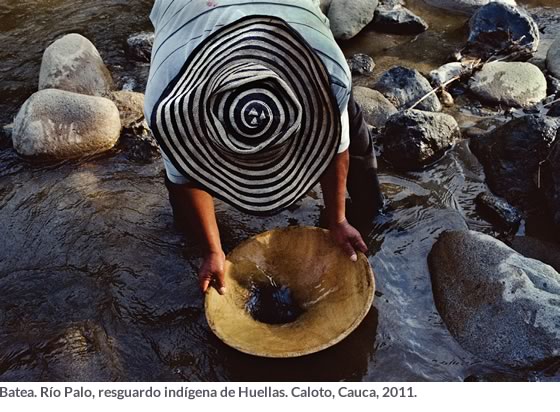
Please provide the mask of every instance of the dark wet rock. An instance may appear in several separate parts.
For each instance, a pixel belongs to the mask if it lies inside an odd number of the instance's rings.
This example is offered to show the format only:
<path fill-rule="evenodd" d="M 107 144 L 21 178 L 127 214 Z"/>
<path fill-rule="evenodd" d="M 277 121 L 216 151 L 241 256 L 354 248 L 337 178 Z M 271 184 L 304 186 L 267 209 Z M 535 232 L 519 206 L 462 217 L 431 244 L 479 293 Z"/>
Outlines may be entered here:
<path fill-rule="evenodd" d="M 380 5 L 376 10 L 373 25 L 374 29 L 381 32 L 395 34 L 406 34 L 410 35 L 419 34 L 425 31 L 429 28 L 428 24 L 421 18 L 406 8 L 399 5 L 391 6 Z"/>
<path fill-rule="evenodd" d="M 480 8 L 472 17 L 469 23 L 470 31 L 466 47 L 462 55 L 481 57 L 484 60 L 497 55 L 504 56 L 515 55 L 515 60 L 527 60 L 532 57 L 538 48 L 540 35 L 538 26 L 531 16 L 523 9 L 510 5 L 497 2 L 492 2 Z"/>
<path fill-rule="evenodd" d="M 546 66 L 550 73 L 557 78 L 560 78 L 560 37 L 553 42 L 548 51 L 546 59 Z"/>
<path fill-rule="evenodd" d="M 558 355 L 560 344 L 560 274 L 551 267 L 537 260 L 526 258 L 501 242 L 487 235 L 472 231 L 445 232 L 435 244 L 429 256 L 432 285 L 436 306 L 449 330 L 461 346 L 482 358 L 513 367 L 528 367 Z"/>
<path fill-rule="evenodd" d="M 536 181 L 540 162 L 546 159 L 555 140 L 560 126 L 560 121 L 553 118 L 535 115 L 529 115 L 513 120 L 478 138 L 472 138 L 470 146 L 484 167 L 488 184 L 493 192 L 504 198 L 509 202 L 524 209 L 536 207 L 541 199 Z"/>
<path fill-rule="evenodd" d="M 111 99 L 118 108 L 120 115 L 122 127 L 125 129 L 129 128 L 138 123 L 144 120 L 144 94 L 130 91 L 118 91 L 111 94 Z"/>
<path fill-rule="evenodd" d="M 353 95 L 355 100 L 362 109 L 364 114 L 364 119 L 368 124 L 377 128 L 378 129 L 382 129 L 385 125 L 390 116 L 398 112 L 394 105 L 379 92 L 375 90 L 365 87 L 357 86 L 353 88 Z"/>
<path fill-rule="evenodd" d="M 433 6 L 457 13 L 470 14 L 474 13 L 476 10 L 490 2 L 497 1 L 513 5 L 516 5 L 515 0 L 424 0 L 429 4 Z"/>
<path fill-rule="evenodd" d="M 39 79 L 39 90 L 54 88 L 71 92 L 95 96 L 107 97 L 114 88 L 112 78 L 98 51 L 90 41 L 81 35 L 73 33 L 64 36 L 53 43 L 45 50 L 42 60 Z"/>
<path fill-rule="evenodd" d="M 429 81 L 416 70 L 400 66 L 395 66 L 383 74 L 373 88 L 381 92 L 392 103 L 399 109 L 406 109 L 410 107 L 430 92 L 433 91 Z M 420 110 L 437 112 L 442 110 L 442 105 L 435 94 L 430 96 L 415 107 Z"/>
<path fill-rule="evenodd" d="M 530 63 L 520 62 L 493 62 L 484 65 L 482 69 L 473 76 L 469 84 L 470 90 L 478 97 L 484 101 L 492 104 L 519 107 L 530 107 L 540 102 L 547 97 L 547 82 L 545 77 L 538 67 Z"/>
<path fill-rule="evenodd" d="M 546 199 L 553 218 L 554 223 L 560 227 L 560 136 L 551 151 L 543 163 L 542 168 L 542 181 Z"/>
<path fill-rule="evenodd" d="M 127 54 L 133 59 L 137 61 L 144 62 L 150 62 L 152 49 L 155 37 L 155 34 L 152 32 L 143 32 L 135 34 L 127 39 Z"/>
<path fill-rule="evenodd" d="M 149 163 L 161 156 L 157 142 L 153 136 L 145 121 L 141 121 L 123 130 L 120 139 L 118 147 L 125 154 L 128 159 L 138 163 Z"/>
<path fill-rule="evenodd" d="M 470 75 L 472 73 L 472 69 L 468 66 L 459 62 L 453 62 L 444 65 L 430 72 L 429 77 L 431 82 L 434 87 L 438 87 L 454 79 L 459 80 L 461 77 Z"/>
<path fill-rule="evenodd" d="M 522 220 L 522 216 L 521 212 L 506 201 L 490 193 L 485 193 L 483 192 L 476 197 L 475 201 L 478 209 L 483 217 L 499 227 L 507 230 L 511 232 L 517 231 Z"/>
<path fill-rule="evenodd" d="M 0 127 L 0 149 L 4 149 L 7 148 L 12 147 L 13 122 L 12 124 L 6 125 Z"/>
<path fill-rule="evenodd" d="M 383 140 L 384 146 L 384 158 L 390 162 L 396 168 L 402 170 L 417 170 L 438 160 L 461 136 L 459 127 L 456 121 L 452 116 L 441 113 L 426 112 L 418 110 L 407 110 L 390 117 L 387 123 Z"/>
<path fill-rule="evenodd" d="M 352 73 L 355 74 L 360 74 L 360 75 L 372 73 L 375 67 L 375 63 L 373 59 L 369 55 L 358 53 L 360 54 L 355 54 L 350 58 L 346 60 L 348 64 Z"/>
<path fill-rule="evenodd" d="M 64 160 L 102 152 L 111 148 L 117 143 L 121 130 L 121 125 L 118 109 L 112 101 L 103 97 L 91 96 L 54 89 L 46 89 L 35 93 L 25 102 L 14 121 L 13 140 L 14 147 L 20 155 L 35 157 L 45 157 Z"/>
<path fill-rule="evenodd" d="M 321 10 L 326 16 L 328 13 L 329 8 L 332 1 L 333 0 L 313 0 L 316 4 Z"/>
<path fill-rule="evenodd" d="M 545 241 L 539 239 L 526 236 L 520 236 L 518 237 L 514 237 L 511 243 L 511 247 L 519 253 L 529 258 L 536 259 L 553 267 L 558 272 L 560 272 L 560 245 L 558 244 Z"/>
<path fill-rule="evenodd" d="M 343 0 L 332 0 L 328 9 L 328 17 L 330 22 L 331 30 L 335 38 L 341 40 L 346 40 L 351 38 L 358 34 L 361 30 L 373 20 L 374 13 L 378 5 L 378 0 L 355 0 L 351 1 Z"/>
<path fill-rule="evenodd" d="M 556 117 L 560 117 L 560 101 L 551 105 L 548 110 L 547 115 L 547 116 Z"/>

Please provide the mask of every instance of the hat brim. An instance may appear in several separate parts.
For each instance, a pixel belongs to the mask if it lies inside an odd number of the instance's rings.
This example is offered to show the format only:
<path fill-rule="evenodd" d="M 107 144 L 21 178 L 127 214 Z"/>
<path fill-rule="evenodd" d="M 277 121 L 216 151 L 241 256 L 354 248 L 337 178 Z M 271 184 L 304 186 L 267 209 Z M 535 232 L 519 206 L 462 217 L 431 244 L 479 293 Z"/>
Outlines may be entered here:
<path fill-rule="evenodd" d="M 206 295 L 205 310 L 208 323 L 213 332 L 226 344 L 244 353 L 263 357 L 280 358 L 296 357 L 318 352 L 339 342 L 357 328 L 370 309 L 374 298 L 375 285 L 373 272 L 365 255 L 360 254 L 357 262 L 352 262 L 332 240 L 329 231 L 316 228 L 293 227 L 266 232 L 248 240 L 241 244 L 228 255 L 225 272 L 227 291 L 223 297 L 212 288 Z M 294 300 L 304 311 L 295 321 L 283 324 L 268 324 L 255 320 L 245 308 L 250 294 L 250 285 L 259 271 L 265 272 L 274 283 L 288 288 L 292 291 Z"/>
<path fill-rule="evenodd" d="M 192 52 L 180 72 L 162 94 L 152 113 L 151 126 L 158 143 L 177 170 L 216 197 L 247 213 L 262 215 L 274 214 L 300 200 L 318 181 L 336 155 L 341 137 L 340 111 L 331 90 L 329 73 L 320 58 L 299 34 L 281 19 L 262 16 L 250 16 L 237 21 L 213 33 Z M 237 138 L 225 132 L 220 124 L 216 124 L 208 108 L 211 89 L 207 82 L 219 73 L 222 67 L 244 60 L 251 60 L 275 72 L 294 94 L 302 110 L 300 127 L 286 140 L 280 135 L 274 137 L 283 144 L 272 143 L 256 155 L 246 155 L 225 150 L 220 141 Z"/>

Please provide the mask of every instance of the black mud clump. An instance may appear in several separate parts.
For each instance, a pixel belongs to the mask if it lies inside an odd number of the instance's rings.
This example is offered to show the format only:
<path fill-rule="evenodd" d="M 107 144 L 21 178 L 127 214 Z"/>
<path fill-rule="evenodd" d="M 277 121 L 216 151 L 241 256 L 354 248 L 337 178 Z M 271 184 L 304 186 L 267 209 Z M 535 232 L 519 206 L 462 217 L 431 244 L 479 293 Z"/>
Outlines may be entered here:
<path fill-rule="evenodd" d="M 304 312 L 295 301 L 291 289 L 285 286 L 279 286 L 273 282 L 252 282 L 249 288 L 249 297 L 245 307 L 248 313 L 257 321 L 269 324 L 284 324 L 293 322 Z"/>

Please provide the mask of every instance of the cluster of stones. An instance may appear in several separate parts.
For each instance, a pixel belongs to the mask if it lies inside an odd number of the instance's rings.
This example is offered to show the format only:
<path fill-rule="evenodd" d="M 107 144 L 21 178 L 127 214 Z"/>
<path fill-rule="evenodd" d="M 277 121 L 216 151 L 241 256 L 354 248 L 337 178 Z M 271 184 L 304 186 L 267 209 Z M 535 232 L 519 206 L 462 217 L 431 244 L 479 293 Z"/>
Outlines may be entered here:
<path fill-rule="evenodd" d="M 483 165 L 491 192 L 482 193 L 475 199 L 480 215 L 498 224 L 496 228 L 506 234 L 515 234 L 525 214 L 544 204 L 551 210 L 554 223 L 560 227 L 560 103 L 554 103 L 560 95 L 551 85 L 560 83 L 560 38 L 540 44 L 543 32 L 532 17 L 512 0 L 426 0 L 431 5 L 470 15 L 468 40 L 456 60 L 435 70 L 425 77 L 417 71 L 406 67 L 393 67 L 367 87 L 354 87 L 354 97 L 364 111 L 366 120 L 379 135 L 383 158 L 398 170 L 409 171 L 427 167 L 440 158 L 462 136 L 454 117 L 440 112 L 454 102 L 445 87 L 459 81 L 473 98 L 490 107 L 516 111 L 516 117 L 489 132 L 471 138 L 470 147 Z M 509 245 L 488 235 L 468 230 L 444 233 L 433 247 L 429 260 L 436 305 L 449 330 L 461 345 L 481 357 L 513 367 L 530 367 L 558 356 L 560 344 L 560 249 L 558 245 L 524 237 L 517 238 Z M 376 65 L 367 56 L 359 55 L 348 60 L 355 75 L 370 74 Z M 544 57 L 538 62 L 538 54 Z"/>
<path fill-rule="evenodd" d="M 95 46 L 86 38 L 78 34 L 68 34 L 57 40 L 45 50 L 40 70 L 38 91 L 29 97 L 18 112 L 13 125 L 12 136 L 13 147 L 20 155 L 32 158 L 51 159 L 71 159 L 100 153 L 112 148 L 116 145 L 123 131 L 127 131 L 144 121 L 143 110 L 144 94 L 127 91 L 116 91 L 112 76 Z"/>

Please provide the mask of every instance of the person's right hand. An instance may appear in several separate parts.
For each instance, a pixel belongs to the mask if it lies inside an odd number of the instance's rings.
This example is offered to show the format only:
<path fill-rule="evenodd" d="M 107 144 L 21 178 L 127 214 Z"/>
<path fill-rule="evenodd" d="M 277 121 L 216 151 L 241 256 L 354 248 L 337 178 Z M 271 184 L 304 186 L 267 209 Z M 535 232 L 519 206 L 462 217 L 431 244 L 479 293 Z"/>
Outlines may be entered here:
<path fill-rule="evenodd" d="M 225 256 L 222 250 L 219 252 L 210 252 L 204 257 L 203 262 L 198 272 L 199 283 L 202 292 L 205 293 L 213 281 L 213 285 L 222 296 L 226 291 L 224 278 Z"/>

